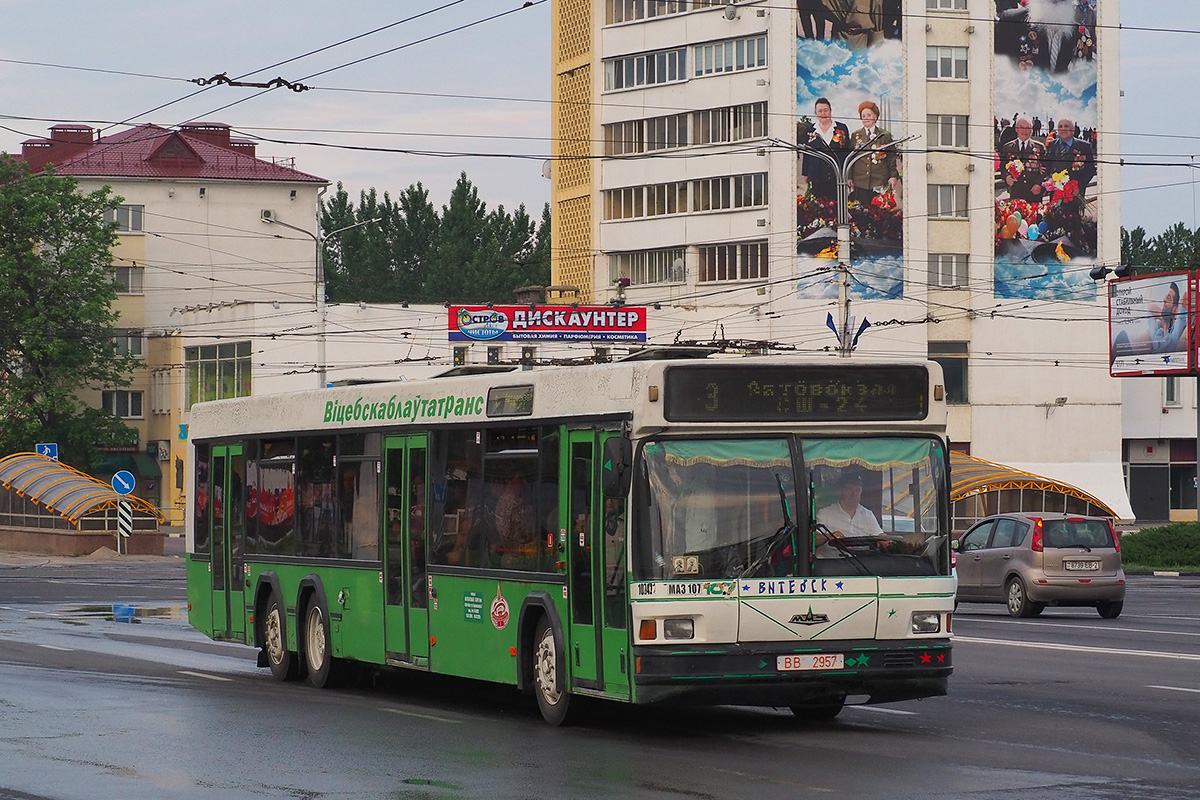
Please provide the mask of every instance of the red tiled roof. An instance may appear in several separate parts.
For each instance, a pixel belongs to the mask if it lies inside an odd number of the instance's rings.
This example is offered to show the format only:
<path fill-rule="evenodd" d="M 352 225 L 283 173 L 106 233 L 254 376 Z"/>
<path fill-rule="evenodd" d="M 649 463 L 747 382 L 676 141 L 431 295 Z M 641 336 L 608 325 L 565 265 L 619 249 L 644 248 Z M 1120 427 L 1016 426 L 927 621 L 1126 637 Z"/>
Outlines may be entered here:
<path fill-rule="evenodd" d="M 101 138 L 87 145 L 75 143 L 61 149 L 54 146 L 58 138 L 52 129 L 52 139 L 34 139 L 24 143 L 23 156 L 35 172 L 44 169 L 47 163 L 54 163 L 56 174 L 82 177 L 272 181 L 328 184 L 325 179 L 298 171 L 288 166 L 255 157 L 252 148 L 240 140 L 230 141 L 228 126 L 204 123 L 203 130 L 193 130 L 188 125 L 175 132 L 152 124 L 141 125 L 122 132 Z M 224 133 L 224 146 L 212 142 L 221 138 L 222 129 Z"/>

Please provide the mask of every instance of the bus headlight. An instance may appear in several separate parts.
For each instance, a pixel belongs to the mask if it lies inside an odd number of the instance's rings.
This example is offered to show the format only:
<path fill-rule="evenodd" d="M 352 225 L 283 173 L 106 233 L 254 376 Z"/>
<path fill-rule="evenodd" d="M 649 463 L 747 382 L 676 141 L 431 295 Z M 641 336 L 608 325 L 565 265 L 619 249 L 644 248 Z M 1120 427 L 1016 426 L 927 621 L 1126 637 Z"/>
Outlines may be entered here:
<path fill-rule="evenodd" d="M 663 620 L 663 633 L 665 639 L 690 639 L 694 638 L 694 620 L 690 618 L 670 618 Z"/>
<path fill-rule="evenodd" d="M 914 612 L 911 617 L 911 629 L 913 634 L 927 634 L 940 632 L 941 628 L 941 614 L 936 612 Z"/>

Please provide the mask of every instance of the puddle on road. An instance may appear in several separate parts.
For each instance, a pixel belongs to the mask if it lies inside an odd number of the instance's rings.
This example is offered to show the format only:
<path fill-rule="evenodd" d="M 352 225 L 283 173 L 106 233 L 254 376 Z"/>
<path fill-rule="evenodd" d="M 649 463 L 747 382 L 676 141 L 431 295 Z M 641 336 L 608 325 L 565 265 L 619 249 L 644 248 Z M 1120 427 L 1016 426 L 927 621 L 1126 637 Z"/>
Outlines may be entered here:
<path fill-rule="evenodd" d="M 77 621 L 82 618 L 131 623 L 138 623 L 148 618 L 158 618 L 176 620 L 185 620 L 184 608 L 179 606 L 139 607 L 127 604 L 112 604 L 98 605 L 81 605 L 62 609 L 59 613 L 65 616 L 63 621 L 70 624 L 85 624 Z"/>

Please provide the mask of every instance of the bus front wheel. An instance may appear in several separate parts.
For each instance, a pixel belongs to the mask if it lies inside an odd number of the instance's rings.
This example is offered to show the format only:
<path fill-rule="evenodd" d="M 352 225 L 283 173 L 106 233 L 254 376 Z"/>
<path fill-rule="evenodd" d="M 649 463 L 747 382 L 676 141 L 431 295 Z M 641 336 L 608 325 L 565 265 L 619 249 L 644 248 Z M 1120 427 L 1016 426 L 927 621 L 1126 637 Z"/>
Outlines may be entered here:
<path fill-rule="evenodd" d="M 843 696 L 832 701 L 807 705 L 794 705 L 789 707 L 796 719 L 812 723 L 825 723 L 833 721 L 843 709 L 845 704 L 845 697 Z"/>
<path fill-rule="evenodd" d="M 559 655 L 553 628 L 546 617 L 541 617 L 535 632 L 532 667 L 534 690 L 540 711 L 545 721 L 554 726 L 559 726 L 566 720 L 570 698 L 564 687 L 565 679 L 559 668 Z"/>
<path fill-rule="evenodd" d="M 282 604 L 277 594 L 272 592 L 268 600 L 266 611 L 263 615 L 263 649 L 267 657 L 267 661 L 272 673 L 279 681 L 295 680 L 299 672 L 297 655 L 287 649 L 285 638 L 285 618 Z"/>

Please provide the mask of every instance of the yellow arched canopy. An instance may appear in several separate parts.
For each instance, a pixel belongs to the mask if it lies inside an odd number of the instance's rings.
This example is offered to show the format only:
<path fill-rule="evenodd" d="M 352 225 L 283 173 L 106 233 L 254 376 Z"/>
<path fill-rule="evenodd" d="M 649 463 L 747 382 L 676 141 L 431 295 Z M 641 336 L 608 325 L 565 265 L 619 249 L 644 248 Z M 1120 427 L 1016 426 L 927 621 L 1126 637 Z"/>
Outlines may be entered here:
<path fill-rule="evenodd" d="M 166 517 L 154 506 L 143 499 L 132 495 L 120 495 L 109 485 L 66 465 L 37 453 L 16 453 L 0 459 L 0 485 L 34 501 L 75 523 L 87 513 L 114 507 L 123 499 L 135 509 L 155 516 L 161 524 Z"/>
<path fill-rule="evenodd" d="M 986 491 L 1017 488 L 1028 488 L 1056 492 L 1086 501 L 1105 511 L 1109 516 L 1117 517 L 1121 516 L 1100 499 L 1074 486 L 1049 478 L 952 451 L 951 456 L 951 500 L 956 501 Z"/>

